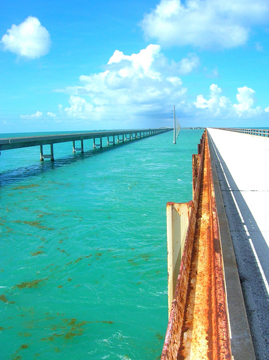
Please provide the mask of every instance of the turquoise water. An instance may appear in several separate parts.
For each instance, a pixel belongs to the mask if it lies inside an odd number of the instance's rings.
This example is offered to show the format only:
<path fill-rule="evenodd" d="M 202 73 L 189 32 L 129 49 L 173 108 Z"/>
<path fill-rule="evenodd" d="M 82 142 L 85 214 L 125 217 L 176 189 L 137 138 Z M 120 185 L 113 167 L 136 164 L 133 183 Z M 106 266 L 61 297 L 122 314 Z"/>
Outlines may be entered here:
<path fill-rule="evenodd" d="M 203 130 L 181 130 L 176 146 L 172 144 L 173 132 L 167 133 L 125 144 L 91 151 L 92 143 L 89 139 L 83 146 L 87 152 L 72 154 L 72 142 L 54 145 L 55 162 L 39 162 L 39 147 L 3 151 L 0 158 L 1 210 L 0 220 L 1 228 L 0 302 L 1 318 L 0 329 L 1 345 L 1 360 L 25 359 L 71 359 L 160 359 L 167 323 L 166 205 L 166 201 L 183 202 L 189 201 L 192 195 L 191 174 L 191 155 L 197 152 L 197 146 Z"/>

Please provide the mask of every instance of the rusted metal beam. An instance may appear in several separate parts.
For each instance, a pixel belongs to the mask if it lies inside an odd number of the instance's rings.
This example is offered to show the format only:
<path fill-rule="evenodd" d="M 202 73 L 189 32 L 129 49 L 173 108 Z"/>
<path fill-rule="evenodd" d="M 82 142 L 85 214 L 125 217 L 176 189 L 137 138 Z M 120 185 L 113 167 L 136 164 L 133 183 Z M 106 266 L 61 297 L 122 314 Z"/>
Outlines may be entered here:
<path fill-rule="evenodd" d="M 193 157 L 193 181 L 194 192 L 187 233 L 174 298 L 172 305 L 166 336 L 161 359 L 165 360 L 178 359 L 216 359 L 220 360 L 231 359 L 231 352 L 225 289 L 221 247 L 217 215 L 209 149 L 206 131 L 199 145 L 198 151 L 200 155 Z"/>

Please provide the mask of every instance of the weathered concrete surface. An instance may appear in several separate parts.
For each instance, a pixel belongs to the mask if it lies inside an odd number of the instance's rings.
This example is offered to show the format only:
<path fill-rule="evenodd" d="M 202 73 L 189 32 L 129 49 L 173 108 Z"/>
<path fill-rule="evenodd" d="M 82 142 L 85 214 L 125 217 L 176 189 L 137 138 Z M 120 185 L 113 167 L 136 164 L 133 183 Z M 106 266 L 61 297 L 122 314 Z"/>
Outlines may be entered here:
<path fill-rule="evenodd" d="M 269 272 L 269 148 L 269 139 L 255 136 L 214 129 L 208 129 L 217 157 L 216 166 L 222 195 L 234 248 L 247 314 L 255 352 L 257 359 L 267 359 L 269 351 L 269 296 L 268 292 Z"/>
<path fill-rule="evenodd" d="M 224 360 L 232 359 L 230 337 L 228 322 L 227 306 L 220 236 L 213 181 L 207 134 L 205 131 L 198 148 L 198 155 L 193 157 L 193 178 L 194 192 L 189 215 L 188 227 L 178 276 L 163 350 L 161 360 L 190 359 L 196 360 L 207 359 Z"/>

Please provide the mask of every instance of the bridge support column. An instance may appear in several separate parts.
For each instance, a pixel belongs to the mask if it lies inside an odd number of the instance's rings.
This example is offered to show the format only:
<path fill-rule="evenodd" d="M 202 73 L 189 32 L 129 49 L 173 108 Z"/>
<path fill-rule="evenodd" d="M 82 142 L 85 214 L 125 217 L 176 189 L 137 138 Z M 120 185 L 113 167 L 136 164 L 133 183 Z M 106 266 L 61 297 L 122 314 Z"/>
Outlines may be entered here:
<path fill-rule="evenodd" d="M 43 145 L 40 145 L 40 161 L 44 161 L 45 158 L 50 158 L 52 162 L 53 160 L 54 162 L 54 155 L 53 148 L 53 144 L 50 144 L 50 154 L 44 155 L 43 150 Z"/>
<path fill-rule="evenodd" d="M 121 135 L 122 137 L 120 140 L 120 135 L 118 135 L 118 140 L 117 141 L 118 143 L 123 142 L 124 142 L 124 135 L 123 134 Z"/>
<path fill-rule="evenodd" d="M 115 137 L 113 134 L 113 139 L 114 140 L 110 141 L 110 137 L 108 135 L 107 139 L 107 143 L 108 147 L 110 145 L 115 145 Z"/>
<path fill-rule="evenodd" d="M 76 153 L 76 151 L 81 151 L 81 153 L 84 153 L 84 147 L 83 140 L 81 140 L 81 148 L 76 148 L 76 145 L 74 140 L 73 143 L 73 153 Z"/>
<path fill-rule="evenodd" d="M 97 139 L 93 138 L 93 148 L 99 147 L 102 148 L 102 137 L 100 137 L 100 143 L 98 144 L 96 144 L 95 140 Z"/>

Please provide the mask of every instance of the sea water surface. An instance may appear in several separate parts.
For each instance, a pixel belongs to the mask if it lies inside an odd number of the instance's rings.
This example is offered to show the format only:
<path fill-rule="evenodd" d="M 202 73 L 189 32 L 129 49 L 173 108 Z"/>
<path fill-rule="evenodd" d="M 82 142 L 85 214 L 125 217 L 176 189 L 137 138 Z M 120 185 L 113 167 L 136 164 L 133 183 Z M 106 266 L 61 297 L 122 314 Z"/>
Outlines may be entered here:
<path fill-rule="evenodd" d="M 183 202 L 191 200 L 192 194 L 191 161 L 204 130 L 182 129 L 174 146 L 172 132 L 101 149 L 92 150 L 92 139 L 84 142 L 85 154 L 72 154 L 72 142 L 54 145 L 55 161 L 39 162 L 39 147 L 2 151 L 0 158 L 0 212 L 1 235 L 0 296 L 0 320 L 1 360 L 35 359 L 46 360 L 63 359 L 67 360 L 86 359 L 124 359 L 143 360 L 160 358 L 168 320 L 167 297 L 166 201 Z M 6 137 L 16 136 L 9 133 Z"/>

